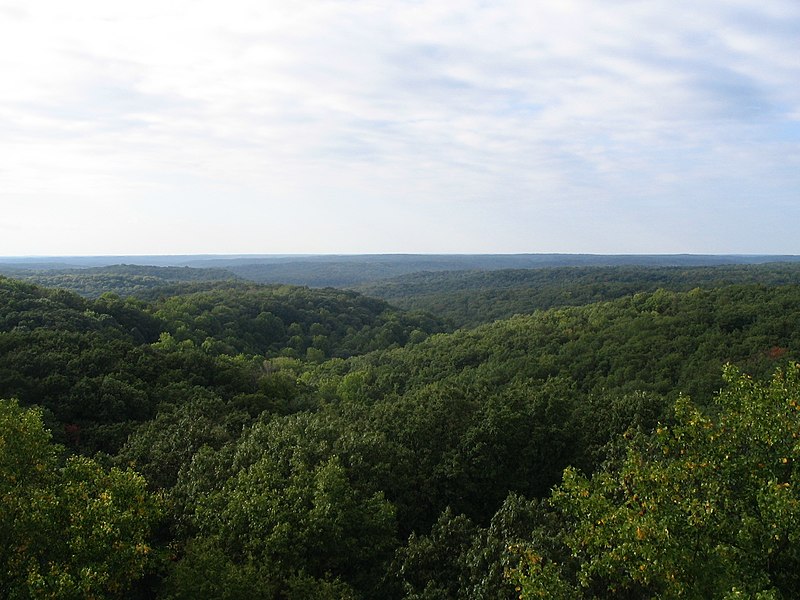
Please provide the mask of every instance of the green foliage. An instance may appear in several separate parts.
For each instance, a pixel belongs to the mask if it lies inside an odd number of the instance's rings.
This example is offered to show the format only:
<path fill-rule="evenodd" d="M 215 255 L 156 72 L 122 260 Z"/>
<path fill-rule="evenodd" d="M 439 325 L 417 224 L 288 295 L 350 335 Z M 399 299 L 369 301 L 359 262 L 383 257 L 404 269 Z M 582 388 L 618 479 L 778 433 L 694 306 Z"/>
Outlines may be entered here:
<path fill-rule="evenodd" d="M 517 379 L 545 381 L 550 377 L 572 378 L 581 393 L 653 391 L 662 394 L 688 393 L 704 399 L 721 387 L 721 365 L 731 361 L 762 377 L 787 360 L 800 358 L 800 313 L 795 309 L 800 301 L 800 287 L 731 286 L 712 290 L 697 289 L 684 293 L 662 291 L 643 293 L 606 303 L 538 312 L 443 336 L 435 336 L 416 346 L 357 358 L 351 361 L 355 371 L 371 367 L 374 375 L 372 393 L 377 396 L 401 392 L 446 379 L 458 379 L 474 386 L 493 386 Z"/>
<path fill-rule="evenodd" d="M 737 597 L 790 598 L 800 594 L 800 499 L 797 463 L 800 457 L 800 366 L 795 365 L 777 373 L 768 384 L 759 384 L 730 367 L 726 373 L 727 389 L 717 398 L 715 414 L 706 415 L 687 399 L 678 400 L 674 426 L 661 426 L 653 433 L 632 435 L 625 456 L 588 479 L 568 468 L 563 483 L 553 494 L 551 504 L 566 520 L 562 538 L 572 553 L 568 561 L 558 562 L 534 545 L 524 551 L 520 567 L 514 574 L 523 598 L 546 597 L 614 597 L 726 598 Z"/>
<path fill-rule="evenodd" d="M 144 575 L 153 560 L 149 541 L 151 528 L 159 516 L 158 502 L 147 493 L 145 480 L 131 471 L 106 470 L 87 457 L 71 457 L 59 468 L 59 449 L 52 444 L 49 433 L 43 428 L 40 411 L 22 409 L 15 401 L 1 400 L 0 405 L 0 550 L 0 587 L 7 598 L 100 598 L 123 597 L 130 589 L 133 583 Z"/>
<path fill-rule="evenodd" d="M 180 561 L 176 563 L 165 584 L 164 597 L 171 600 L 194 600 L 200 598 L 212 598 L 220 600 L 258 600 L 277 597 L 277 574 L 257 564 L 252 560 L 247 560 L 242 564 L 235 563 L 213 539 L 207 539 L 190 540 L 184 550 L 184 555 Z"/>
<path fill-rule="evenodd" d="M 211 545 L 226 560 L 220 568 L 233 573 L 257 571 L 258 586 L 288 594 L 293 585 L 310 578 L 322 587 L 344 585 L 370 597 L 375 594 L 383 567 L 397 543 L 394 509 L 381 493 L 353 479 L 346 466 L 355 456 L 339 439 L 347 424 L 322 412 L 261 419 L 236 442 L 232 442 L 215 451 L 206 446 L 196 453 L 189 468 L 181 470 L 171 497 L 180 516 L 181 530 L 204 547 Z M 192 592 L 182 584 L 183 574 L 206 568 L 194 565 L 194 561 L 204 559 L 193 554 L 190 546 L 170 580 L 172 590 L 184 590 L 187 598 Z M 185 583 L 191 587 L 195 578 L 189 576 Z"/>
<path fill-rule="evenodd" d="M 354 293 L 330 289 L 318 290 L 286 286 L 261 286 L 229 283 L 226 287 L 160 298 L 154 304 L 155 315 L 169 324 L 169 330 L 178 342 L 190 340 L 213 354 L 230 354 L 243 353 L 270 356 L 286 355 L 298 358 L 308 357 L 311 362 L 318 362 L 330 357 L 345 357 L 373 350 L 405 345 L 412 336 L 419 341 L 421 331 L 430 333 L 444 330 L 443 326 L 433 317 L 403 313 L 392 308 L 383 301 L 367 298 Z"/>
<path fill-rule="evenodd" d="M 464 515 L 456 515 L 448 508 L 444 510 L 427 535 L 412 534 L 405 546 L 398 548 L 389 572 L 390 580 L 398 581 L 403 591 L 396 596 L 406 598 L 456 598 L 460 600 L 517 600 L 519 593 L 507 576 L 519 562 L 518 550 L 535 536 L 538 542 L 554 552 L 562 549 L 557 539 L 562 524 L 536 500 L 528 500 L 516 494 L 510 494 L 492 518 L 488 527 L 477 526 Z"/>
<path fill-rule="evenodd" d="M 643 294 L 606 304 L 537 313 L 449 335 L 435 336 L 418 345 L 321 365 L 304 379 L 331 397 L 328 411 L 343 415 L 342 431 L 371 432 L 373 448 L 349 468 L 358 481 L 369 480 L 397 506 L 401 535 L 427 532 L 447 505 L 484 526 L 509 492 L 544 498 L 570 463 L 591 471 L 606 457 L 608 441 L 631 427 L 646 431 L 655 426 L 679 392 L 690 392 L 707 399 L 722 385 L 721 365 L 732 358 L 755 373 L 764 373 L 800 351 L 798 313 L 789 309 L 800 301 L 797 287 L 769 288 L 747 286 L 708 291 Z M 732 328 L 730 315 L 748 316 Z M 786 349 L 776 356 L 774 347 Z"/>
<path fill-rule="evenodd" d="M 464 581 L 468 576 L 463 556 L 471 546 L 476 533 L 476 526 L 464 515 L 455 516 L 448 507 L 433 526 L 429 535 L 423 536 L 411 535 L 406 546 L 398 549 L 392 569 L 393 575 L 402 581 L 404 597 L 410 600 L 455 600 L 462 597 L 460 593 Z"/>
<path fill-rule="evenodd" d="M 236 284 L 156 301 L 156 306 L 107 294 L 91 302 L 63 290 L 49 290 L 0 277 L 0 395 L 19 398 L 24 405 L 38 405 L 47 408 L 57 440 L 78 451 L 116 453 L 141 422 L 151 420 L 164 407 L 181 405 L 194 397 L 217 396 L 232 411 L 244 411 L 252 418 L 264 411 L 287 412 L 313 407 L 316 403 L 280 354 L 302 355 L 319 362 L 329 354 L 347 355 L 406 342 L 411 333 L 432 325 L 433 321 L 404 316 L 388 308 L 382 301 L 369 300 L 352 293 Z M 173 461 L 188 458 L 175 455 Z"/>
<path fill-rule="evenodd" d="M 678 291 L 743 284 L 787 285 L 800 283 L 800 265 L 792 263 L 772 263 L 763 265 L 673 266 L 582 266 L 472 271 L 417 272 L 387 280 L 364 283 L 355 288 L 367 295 L 382 298 L 399 307 L 409 310 L 423 310 L 447 319 L 459 327 L 471 327 L 520 314 L 558 307 L 577 306 L 612 300 L 642 292 L 654 292 L 659 289 Z"/>
<path fill-rule="evenodd" d="M 249 415 L 232 409 L 220 398 L 212 395 L 202 389 L 193 392 L 191 399 L 179 405 L 165 405 L 155 418 L 137 429 L 129 438 L 117 457 L 118 461 L 136 465 L 152 486 L 165 489 L 173 487 L 176 482 L 180 469 L 191 462 L 192 457 L 204 446 L 217 448 L 237 437 L 244 424 L 249 422 Z"/>
<path fill-rule="evenodd" d="M 298 573 L 320 582 L 338 580 L 367 592 L 376 580 L 376 574 L 394 545 L 394 510 L 379 492 L 368 496 L 354 488 L 339 460 L 334 457 L 318 463 L 301 462 L 296 456 L 287 463 L 273 459 L 268 452 L 247 467 L 238 471 L 218 489 L 200 497 L 195 517 L 198 543 L 215 548 L 212 554 L 228 557 L 220 566 L 224 573 L 238 573 L 242 570 L 256 570 L 256 578 L 292 597 L 301 587 Z M 172 587 L 187 598 L 195 584 L 194 577 L 183 578 L 199 569 L 194 561 L 206 561 L 206 551 L 199 556 L 190 552 L 184 557 L 172 579 Z"/>
<path fill-rule="evenodd" d="M 355 293 L 230 282 L 196 282 L 142 292 L 138 301 L 105 294 L 94 300 L 0 278 L 0 396 L 19 396 L 21 405 L 43 407 L 32 414 L 16 407 L 13 459 L 3 469 L 31 483 L 4 491 L 8 508 L 38 516 L 4 520 L 0 541 L 24 528 L 31 541 L 7 550 L 59 554 L 12 570 L 16 586 L 28 585 L 28 572 L 49 591 L 63 582 L 62 596 L 88 585 L 66 557 L 95 566 L 97 596 L 132 595 L 179 598 L 452 598 L 504 600 L 542 591 L 567 597 L 675 595 L 670 568 L 694 561 L 713 566 L 713 578 L 684 566 L 684 594 L 712 595 L 725 586 L 742 594 L 795 591 L 793 454 L 780 470 L 765 469 L 746 479 L 738 457 L 769 455 L 753 440 L 772 440 L 769 453 L 778 447 L 787 420 L 753 403 L 746 426 L 724 416 L 737 413 L 736 403 L 704 404 L 723 384 L 720 365 L 730 361 L 759 378 L 800 354 L 800 287 L 739 285 L 708 289 L 638 292 L 668 277 L 677 286 L 695 277 L 690 272 L 630 273 L 604 287 L 605 270 L 579 276 L 572 300 L 581 301 L 630 288 L 631 294 L 612 302 L 538 312 L 447 335 L 435 319 L 404 313 Z M 170 548 L 171 562 L 147 581 L 129 584 L 150 568 L 153 540 L 142 538 L 148 552 L 97 550 L 138 536 L 136 519 L 125 517 L 125 497 L 152 502 L 143 479 L 129 471 L 99 467 L 99 463 L 138 469 L 165 500 L 158 545 Z M 71 453 L 96 456 L 63 460 L 47 438 L 38 437 L 44 419 Z M 695 480 L 685 474 L 688 458 L 669 463 L 663 450 L 691 446 Z M 67 534 L 56 544 L 46 522 L 98 543 L 72 547 Z M 716 451 L 721 440 L 737 449 L 733 459 L 700 459 L 703 451 Z M 622 502 L 628 487 L 655 500 L 655 508 Z M 741 503 L 715 478 L 723 475 L 744 491 Z M 608 528 L 583 523 L 588 512 L 607 515 Z M 725 552 L 703 542 L 706 532 L 728 540 Z M 729 566 L 738 561 L 754 563 L 751 579 Z M 774 543 L 763 523 L 787 523 Z M 123 589 L 110 589 L 110 571 L 122 572 Z M 544 500 L 570 464 L 567 479 L 551 500 Z M 692 393 L 700 405 L 672 404 L 683 393 Z M 107 503 L 106 489 L 116 490 L 122 504 Z M 66 507 L 84 502 L 88 508 L 71 516 Z M 712 443 L 702 441 L 707 430 L 719 433 Z M 740 397 L 758 395 L 756 384 Z"/>
<path fill-rule="evenodd" d="M 223 269 L 179 267 L 161 267 L 123 264 L 101 267 L 94 267 L 79 269 L 53 269 L 16 271 L 13 276 L 44 286 L 68 290 L 88 298 L 97 298 L 109 293 L 124 297 L 148 295 L 169 285 L 184 282 L 228 281 L 237 279 L 234 274 Z"/>

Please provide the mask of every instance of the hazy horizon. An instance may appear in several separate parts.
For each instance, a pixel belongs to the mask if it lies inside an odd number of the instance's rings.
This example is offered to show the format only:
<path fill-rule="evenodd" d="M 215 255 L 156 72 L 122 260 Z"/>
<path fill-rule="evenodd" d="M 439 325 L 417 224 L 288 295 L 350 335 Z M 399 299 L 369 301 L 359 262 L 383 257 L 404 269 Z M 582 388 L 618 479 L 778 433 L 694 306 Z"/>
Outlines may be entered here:
<path fill-rule="evenodd" d="M 800 253 L 796 232 L 800 209 L 800 4 L 792 0 L 712 0 L 702 3 L 567 0 L 553 4 L 518 0 L 368 3 L 231 0 L 223 5 L 202 1 L 106 3 L 89 0 L 5 0 L 0 6 L 0 256 L 308 255 L 409 254 L 788 255 Z"/>
<path fill-rule="evenodd" d="M 200 253 L 196 254 L 138 254 L 116 255 L 0 255 L 0 266 L 42 268 L 49 269 L 116 266 L 125 264 L 137 266 L 193 266 L 265 264 L 313 263 L 324 264 L 339 264 L 396 263 L 424 261 L 431 265 L 453 264 L 473 265 L 459 268 L 480 268 L 487 260 L 493 265 L 508 264 L 507 268 L 524 268 L 577 265 L 585 266 L 606 264 L 631 265 L 660 264 L 693 265 L 754 264 L 770 262 L 800 262 L 800 255 L 782 254 L 704 254 L 682 253 L 605 254 L 593 253 L 385 253 L 253 254 L 241 253 L 219 254 Z"/>
<path fill-rule="evenodd" d="M 1 255 L 0 260 L 15 259 L 35 259 L 98 258 L 121 258 L 180 257 L 195 258 L 199 257 L 250 258 L 297 258 L 320 257 L 370 257 L 435 256 L 597 256 L 640 257 L 647 256 L 730 257 L 800 257 L 800 254 L 750 253 L 693 253 L 689 252 L 621 253 L 573 252 L 362 252 L 343 253 L 337 252 L 300 253 L 219 253 L 197 252 L 199 253 L 179 253 L 157 254 L 150 253 L 130 254 L 53 254 Z"/>

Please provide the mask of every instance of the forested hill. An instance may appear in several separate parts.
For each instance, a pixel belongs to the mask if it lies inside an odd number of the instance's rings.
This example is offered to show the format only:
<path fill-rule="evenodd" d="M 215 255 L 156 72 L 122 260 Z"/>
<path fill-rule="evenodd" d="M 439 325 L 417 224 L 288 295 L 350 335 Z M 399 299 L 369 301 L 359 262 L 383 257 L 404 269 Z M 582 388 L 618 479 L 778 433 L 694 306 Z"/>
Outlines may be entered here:
<path fill-rule="evenodd" d="M 403 309 L 427 311 L 447 320 L 453 328 L 468 327 L 540 309 L 587 304 L 658 289 L 687 291 L 695 287 L 706 288 L 745 283 L 779 285 L 800 283 L 800 263 L 790 261 L 767 263 L 749 257 L 600 257 L 545 255 L 489 256 L 391 256 L 276 258 L 250 264 L 246 259 L 197 259 L 196 264 L 222 264 L 225 268 L 148 266 L 123 264 L 75 269 L 23 269 L 0 264 L 0 270 L 20 279 L 47 286 L 68 289 L 88 298 L 95 298 L 107 292 L 149 300 L 217 287 L 229 287 L 232 281 L 254 281 L 258 283 L 309 285 L 315 287 L 351 288 L 367 296 L 380 298 Z M 502 268 L 509 265 L 529 267 L 512 269 Z M 574 266 L 551 266 L 570 263 Z M 602 266 L 585 266 L 594 262 Z"/>
<path fill-rule="evenodd" d="M 157 288 L 173 284 L 190 282 L 231 281 L 239 278 L 226 269 L 214 268 L 165 267 L 125 264 L 75 269 L 43 268 L 33 270 L 29 268 L 4 269 L 0 263 L 0 273 L 47 287 L 67 289 L 85 297 L 95 298 L 105 293 L 113 293 L 123 297 L 143 295 Z"/>
<path fill-rule="evenodd" d="M 398 435 L 418 451 L 419 479 L 401 493 L 419 486 L 444 486 L 432 495 L 434 514 L 448 505 L 477 519 L 488 519 L 509 490 L 536 496 L 544 495 L 568 463 L 592 470 L 597 449 L 634 422 L 652 426 L 680 393 L 708 402 L 722 386 L 723 365 L 731 363 L 758 377 L 766 377 L 777 367 L 800 357 L 800 287 L 769 287 L 754 285 L 685 292 L 659 291 L 587 306 L 541 311 L 446 335 L 433 336 L 419 345 L 323 363 L 314 372 L 314 380 L 346 401 L 348 415 L 358 414 L 387 436 Z M 421 514 L 430 501 L 405 497 L 400 505 L 428 526 L 433 513 Z"/>
<path fill-rule="evenodd" d="M 421 341 L 431 333 L 444 332 L 445 326 L 434 317 L 420 313 L 409 313 L 390 307 L 385 301 L 366 297 L 355 292 L 329 288 L 316 290 L 297 286 L 232 283 L 214 285 L 209 289 L 194 290 L 195 286 L 173 288 L 184 293 L 165 296 L 163 287 L 155 291 L 160 296 L 149 305 L 153 314 L 167 324 L 167 329 L 179 342 L 190 340 L 216 354 L 236 354 L 240 353 L 274 356 L 278 355 L 319 361 L 333 357 L 345 357 L 370 351 Z"/>
<path fill-rule="evenodd" d="M 705 290 L 697 288 L 687 292 L 656 291 L 584 306 L 538 311 L 447 335 L 435 336 L 411 348 L 372 353 L 345 362 L 348 371 L 364 371 L 376 387 L 376 395 L 393 394 L 439 382 L 449 377 L 488 379 L 481 385 L 492 385 L 520 378 L 544 381 L 554 377 L 570 378 L 582 392 L 601 393 L 605 390 L 683 393 L 707 397 L 721 386 L 721 366 L 730 361 L 757 375 L 769 375 L 777 361 L 800 358 L 800 286 L 735 285 Z M 334 361 L 320 368 L 335 368 Z"/>
<path fill-rule="evenodd" d="M 434 317 L 403 312 L 354 292 L 223 282 L 182 284 L 144 299 L 102 295 L 97 300 L 0 277 L 0 587 L 12 597 L 349 599 L 455 599 L 703 597 L 798 597 L 800 593 L 800 446 L 800 375 L 800 286 L 752 284 L 636 293 L 610 301 L 540 311 L 446 334 Z"/>
<path fill-rule="evenodd" d="M 760 264 L 779 261 L 785 263 L 800 262 L 800 256 L 724 255 L 601 255 L 579 254 L 439 254 L 377 254 L 373 255 L 255 255 L 227 256 L 223 255 L 171 256 L 24 257 L 0 257 L 0 273 L 18 277 L 25 275 L 38 276 L 67 271 L 70 276 L 97 266 L 115 270 L 114 265 L 148 265 L 140 275 L 162 277 L 171 275 L 167 271 L 158 272 L 157 267 L 191 267 L 217 278 L 230 279 L 230 274 L 259 283 L 278 283 L 319 287 L 351 287 L 412 273 L 449 271 L 556 268 L 568 266 L 581 267 L 637 266 L 648 267 L 685 267 Z M 63 286 L 77 283 L 66 277 Z M 54 279 L 47 284 L 60 285 Z M 124 295 L 123 290 L 114 290 Z"/>
<path fill-rule="evenodd" d="M 382 298 L 401 308 L 427 311 L 447 319 L 456 326 L 472 326 L 536 310 L 564 306 L 576 306 L 614 299 L 640 292 L 657 290 L 688 291 L 696 287 L 709 288 L 727 285 L 757 283 L 768 285 L 800 284 L 800 263 L 776 262 L 754 265 L 743 264 L 704 266 L 585 266 L 469 271 L 418 272 L 389 279 L 361 284 L 353 288 L 367 295 Z"/>
<path fill-rule="evenodd" d="M 258 375 L 263 372 L 264 358 L 280 357 L 319 361 L 331 356 L 346 356 L 424 339 L 428 334 L 443 330 L 440 324 L 428 316 L 413 316 L 391 308 L 384 301 L 365 298 L 353 292 L 235 283 L 222 284 L 211 290 L 167 297 L 151 303 L 107 294 L 90 301 L 65 290 L 48 289 L 0 276 L 0 397 L 16 397 L 25 404 L 37 404 L 47 408 L 49 417 L 60 423 L 58 437 L 63 440 L 63 424 L 71 424 L 82 430 L 79 446 L 89 449 L 117 450 L 134 423 L 151 418 L 160 403 L 183 402 L 198 385 L 228 399 L 250 394 L 250 403 L 272 402 L 259 387 Z"/>
<path fill-rule="evenodd" d="M 605 445 L 628 430 L 646 432 L 673 419 L 671 402 L 688 391 L 702 404 L 710 404 L 722 383 L 722 365 L 728 360 L 759 376 L 800 356 L 800 288 L 751 285 L 681 293 L 661 291 L 588 306 L 538 312 L 473 329 L 435 336 L 417 345 L 321 363 L 300 377 L 319 395 L 318 408 L 286 417 L 262 419 L 232 445 L 197 455 L 191 470 L 178 474 L 174 489 L 182 518 L 194 526 L 194 541 L 171 582 L 177 589 L 190 590 L 214 555 L 218 577 L 253 578 L 287 589 L 292 585 L 273 570 L 287 562 L 299 565 L 321 585 L 332 574 L 348 587 L 336 592 L 366 598 L 517 598 L 507 574 L 516 559 L 512 549 L 535 538 L 558 558 L 562 542 L 557 523 L 535 503 L 547 497 L 568 464 L 592 473 L 615 450 Z M 161 437 L 180 428 L 165 416 L 161 425 L 142 431 L 126 448 L 152 476 L 161 477 L 170 457 L 147 449 L 165 447 Z"/>
<path fill-rule="evenodd" d="M 411 273 L 448 271 L 553 268 L 569 266 L 598 267 L 619 266 L 635 266 L 656 267 L 675 266 L 688 267 L 697 266 L 759 264 L 773 261 L 798 262 L 800 257 L 790 256 L 662 255 L 600 255 L 552 254 L 459 255 L 320 255 L 268 258 L 208 258 L 187 263 L 191 266 L 225 268 L 243 278 L 263 283 L 286 283 L 316 287 L 350 287 L 400 276 Z"/>

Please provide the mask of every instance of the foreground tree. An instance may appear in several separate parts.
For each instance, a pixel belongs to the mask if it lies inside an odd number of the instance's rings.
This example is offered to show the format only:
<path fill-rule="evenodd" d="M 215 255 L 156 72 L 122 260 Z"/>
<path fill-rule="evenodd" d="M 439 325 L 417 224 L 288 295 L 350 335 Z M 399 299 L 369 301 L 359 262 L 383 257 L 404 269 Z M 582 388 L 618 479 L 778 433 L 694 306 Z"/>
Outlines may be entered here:
<path fill-rule="evenodd" d="M 519 588 L 520 598 L 644 598 L 794 598 L 800 595 L 800 502 L 798 462 L 800 458 L 800 365 L 778 371 L 769 384 L 759 384 L 730 367 L 725 370 L 727 388 L 718 396 L 713 414 L 705 414 L 686 398 L 676 402 L 674 427 L 660 427 L 651 435 L 631 435 L 623 456 L 588 480 L 573 469 L 565 471 L 563 484 L 554 491 L 550 504 L 564 521 L 562 539 L 567 559 L 558 560 L 535 544 L 519 548 L 523 560 L 512 576 Z"/>
<path fill-rule="evenodd" d="M 182 471 L 172 497 L 181 508 L 180 521 L 191 536 L 167 581 L 167 592 L 175 599 L 207 597 L 234 598 L 346 598 L 350 596 L 378 597 L 380 576 L 397 543 L 395 510 L 382 493 L 363 489 L 351 480 L 342 458 L 332 450 L 329 442 L 336 432 L 311 414 L 260 421 L 237 442 L 215 451 L 205 446 L 194 457 L 190 468 Z"/>
<path fill-rule="evenodd" d="M 0 400 L 0 586 L 4 598 L 114 598 L 129 594 L 133 583 L 142 577 L 151 561 L 150 530 L 159 513 L 156 500 L 147 493 L 145 480 L 135 472 L 116 469 L 106 470 L 91 459 L 84 457 L 71 457 L 60 467 L 59 447 L 52 443 L 50 433 L 43 428 L 40 410 L 21 408 L 16 401 Z"/>

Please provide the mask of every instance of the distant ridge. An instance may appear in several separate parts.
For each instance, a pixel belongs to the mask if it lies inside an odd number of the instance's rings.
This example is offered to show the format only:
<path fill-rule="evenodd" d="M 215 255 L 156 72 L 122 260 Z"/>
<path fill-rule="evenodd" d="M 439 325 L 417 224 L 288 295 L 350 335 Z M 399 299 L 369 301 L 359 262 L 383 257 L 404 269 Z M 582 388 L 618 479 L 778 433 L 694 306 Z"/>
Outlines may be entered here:
<path fill-rule="evenodd" d="M 458 268 L 469 269 L 524 268 L 559 266 L 606 266 L 629 265 L 664 266 L 710 266 L 724 264 L 760 264 L 770 262 L 800 262 L 800 255 L 737 254 L 614 254 L 525 253 L 514 254 L 410 254 L 245 254 L 223 255 L 208 254 L 184 255 L 110 255 L 88 256 L 10 256 L 0 257 L 0 264 L 3 268 L 44 269 L 88 268 L 126 264 L 131 265 L 191 267 L 292 264 L 290 263 L 373 263 L 399 265 L 426 264 L 437 270 Z"/>
<path fill-rule="evenodd" d="M 218 272 L 224 269 L 227 275 L 195 276 L 183 274 L 178 279 L 195 278 L 207 279 L 236 277 L 260 283 L 302 285 L 312 287 L 357 287 L 369 282 L 378 282 L 414 273 L 453 271 L 494 271 L 508 269 L 540 269 L 564 267 L 706 267 L 800 262 L 800 255 L 700 255 L 688 254 L 610 255 L 549 253 L 545 254 L 375 254 L 353 255 L 183 255 L 54 257 L 0 257 L 0 274 L 31 277 L 58 274 L 73 274 L 106 267 L 129 274 L 134 267 L 159 268 L 176 267 Z"/>

